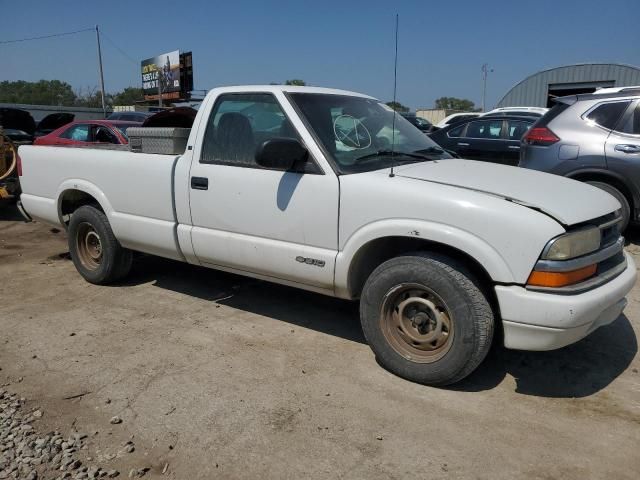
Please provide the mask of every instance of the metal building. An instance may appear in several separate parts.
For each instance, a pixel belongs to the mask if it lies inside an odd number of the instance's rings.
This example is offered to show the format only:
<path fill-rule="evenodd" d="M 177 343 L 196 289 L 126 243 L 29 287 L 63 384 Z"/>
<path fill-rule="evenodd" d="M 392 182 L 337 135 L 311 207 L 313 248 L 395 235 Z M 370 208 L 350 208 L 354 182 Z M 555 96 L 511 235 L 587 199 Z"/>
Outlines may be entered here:
<path fill-rule="evenodd" d="M 549 107 L 553 105 L 552 99 L 559 96 L 593 92 L 596 88 L 640 85 L 640 68 L 635 66 L 618 64 L 590 63 L 564 66 L 541 71 L 526 78 L 517 84 L 498 102 L 497 107 L 526 106 Z"/>

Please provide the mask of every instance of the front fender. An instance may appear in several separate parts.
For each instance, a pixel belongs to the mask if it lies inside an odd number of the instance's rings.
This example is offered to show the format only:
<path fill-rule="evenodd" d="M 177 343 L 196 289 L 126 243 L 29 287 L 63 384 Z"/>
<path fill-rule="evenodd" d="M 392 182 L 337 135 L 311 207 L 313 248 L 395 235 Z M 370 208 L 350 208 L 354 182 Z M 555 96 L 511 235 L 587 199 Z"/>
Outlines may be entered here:
<path fill-rule="evenodd" d="M 449 225 L 438 223 L 413 219 L 390 219 L 370 223 L 355 231 L 346 242 L 344 248 L 336 255 L 335 286 L 337 296 L 345 298 L 351 297 L 348 286 L 350 266 L 358 251 L 365 245 L 374 240 L 386 237 L 405 237 L 416 238 L 439 243 L 461 250 L 476 260 L 487 272 L 494 281 L 504 283 L 515 283 L 514 273 L 499 252 L 485 241 L 472 233 Z"/>

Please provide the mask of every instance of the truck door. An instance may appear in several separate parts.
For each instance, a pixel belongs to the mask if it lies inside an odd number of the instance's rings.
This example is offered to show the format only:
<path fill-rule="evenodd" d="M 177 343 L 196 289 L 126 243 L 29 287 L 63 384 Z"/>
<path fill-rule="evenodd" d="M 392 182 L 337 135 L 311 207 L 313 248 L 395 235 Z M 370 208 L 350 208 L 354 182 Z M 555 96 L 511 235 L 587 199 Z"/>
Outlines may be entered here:
<path fill-rule="evenodd" d="M 277 98 L 271 93 L 231 93 L 218 95 L 205 126 L 199 126 L 202 137 L 195 150 L 190 173 L 190 202 L 192 225 L 192 244 L 198 260 L 204 265 L 252 273 L 281 280 L 292 281 L 326 289 L 332 289 L 335 257 L 337 249 L 339 185 L 334 171 L 325 172 L 311 155 L 305 172 L 299 172 L 265 169 L 255 162 L 256 147 L 265 141 L 277 137 L 295 137 L 305 145 L 303 138 L 294 127 Z"/>

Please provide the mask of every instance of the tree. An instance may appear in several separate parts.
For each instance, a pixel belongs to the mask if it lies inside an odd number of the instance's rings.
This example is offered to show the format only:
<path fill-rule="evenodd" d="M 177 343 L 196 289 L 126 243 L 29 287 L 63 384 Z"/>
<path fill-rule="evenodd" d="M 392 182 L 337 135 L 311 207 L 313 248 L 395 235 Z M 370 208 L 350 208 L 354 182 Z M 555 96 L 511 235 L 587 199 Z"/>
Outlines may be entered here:
<path fill-rule="evenodd" d="M 285 85 L 296 86 L 306 86 L 306 82 L 304 80 L 298 79 L 290 79 L 292 80 L 287 80 L 285 81 Z"/>
<path fill-rule="evenodd" d="M 386 105 L 398 112 L 404 113 L 409 112 L 410 109 L 399 102 L 395 101 L 389 101 L 391 102 L 386 102 Z"/>
<path fill-rule="evenodd" d="M 140 101 L 144 99 L 143 89 L 135 87 L 127 87 L 121 92 L 112 95 L 112 101 L 113 105 L 134 105 L 138 101 Z"/>
<path fill-rule="evenodd" d="M 475 106 L 474 102 L 467 99 L 462 99 L 454 97 L 441 97 L 435 100 L 435 108 L 438 109 L 450 110 L 467 111 L 472 111 L 477 110 Z"/>
<path fill-rule="evenodd" d="M 56 80 L 41 80 L 37 82 L 17 81 L 4 81 L 0 82 L 0 103 L 16 103 L 46 105 L 62 105 L 66 106 L 75 104 L 76 96 L 70 84 Z"/>
<path fill-rule="evenodd" d="M 73 106 L 83 107 L 94 108 L 102 108 L 102 101 L 100 91 L 95 87 L 87 87 L 85 91 L 81 88 L 76 91 L 76 99 Z M 107 94 L 105 96 L 105 104 L 108 105 L 111 103 L 111 95 Z"/>

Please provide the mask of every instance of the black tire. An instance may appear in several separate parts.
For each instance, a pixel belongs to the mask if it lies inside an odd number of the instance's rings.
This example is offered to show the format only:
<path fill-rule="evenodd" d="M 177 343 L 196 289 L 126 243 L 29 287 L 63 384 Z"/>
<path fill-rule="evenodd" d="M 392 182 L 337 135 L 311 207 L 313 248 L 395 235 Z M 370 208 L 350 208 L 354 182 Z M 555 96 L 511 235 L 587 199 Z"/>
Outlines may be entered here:
<path fill-rule="evenodd" d="M 361 323 L 366 339 L 381 365 L 396 375 L 418 383 L 436 386 L 442 386 L 458 382 L 471 373 L 486 357 L 492 342 L 494 326 L 494 315 L 488 300 L 476 284 L 471 274 L 463 265 L 444 255 L 426 252 L 416 252 L 388 260 L 376 268 L 365 283 L 360 302 Z M 437 324 L 441 325 L 438 340 L 432 344 L 426 341 L 431 333 L 438 333 Z M 427 318 L 420 327 L 429 331 L 421 331 L 412 323 L 417 317 Z M 411 308 L 411 313 L 422 308 L 424 312 L 417 312 L 411 317 L 397 314 Z M 392 319 L 400 319 L 401 327 Z M 439 347 L 433 347 L 441 341 L 445 342 Z M 401 302 L 399 307 L 395 307 L 397 301 Z"/>
<path fill-rule="evenodd" d="M 130 271 L 133 257 L 131 251 L 122 247 L 114 235 L 107 218 L 104 213 L 92 206 L 82 206 L 73 213 L 69 224 L 68 235 L 69 250 L 75 267 L 84 279 L 91 283 L 102 285 L 114 282 L 126 276 Z"/>
<path fill-rule="evenodd" d="M 629 202 L 625 195 L 619 190 L 615 187 L 607 183 L 596 181 L 587 181 L 585 182 L 610 194 L 620 202 L 621 206 L 622 221 L 620 225 L 620 231 L 621 233 L 625 231 L 630 221 L 631 215 L 631 210 Z"/>

